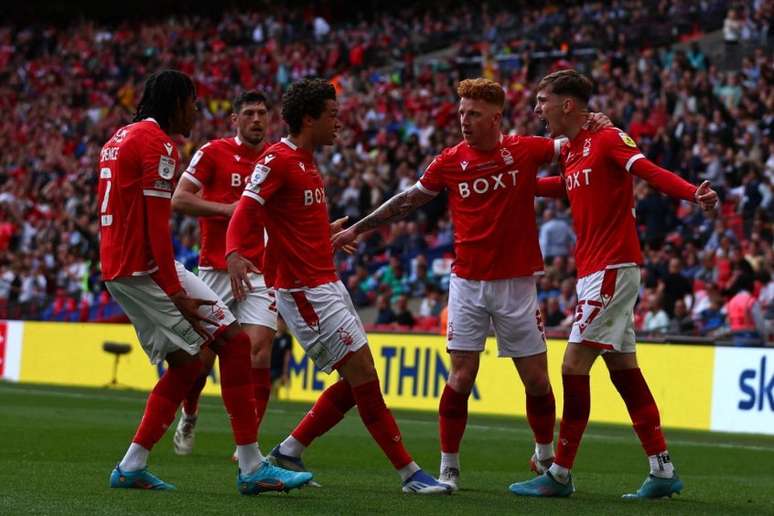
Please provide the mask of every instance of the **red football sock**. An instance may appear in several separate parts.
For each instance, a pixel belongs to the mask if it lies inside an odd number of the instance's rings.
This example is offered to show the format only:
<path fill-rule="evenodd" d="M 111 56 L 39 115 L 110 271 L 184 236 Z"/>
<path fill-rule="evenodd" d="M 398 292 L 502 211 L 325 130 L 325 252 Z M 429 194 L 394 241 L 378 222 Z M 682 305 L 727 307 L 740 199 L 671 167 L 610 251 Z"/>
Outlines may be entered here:
<path fill-rule="evenodd" d="M 526 409 L 528 422 L 534 434 L 535 442 L 539 444 L 550 444 L 553 440 L 556 415 L 555 398 L 552 390 L 547 394 L 539 396 L 526 395 Z"/>
<path fill-rule="evenodd" d="M 195 415 L 198 411 L 199 402 L 201 395 L 201 393 L 206 383 L 208 375 L 208 371 L 204 371 L 203 366 L 198 377 L 197 377 L 183 401 L 183 409 L 186 415 Z"/>
<path fill-rule="evenodd" d="M 227 412 L 229 416 L 236 445 L 244 445 L 255 443 L 257 439 L 257 429 L 256 406 L 250 371 L 250 339 L 245 333 L 240 331 L 236 336 L 225 342 L 218 353 L 221 378 L 221 394 Z"/>
<path fill-rule="evenodd" d="M 400 431 L 393 416 L 386 406 L 383 398 L 378 379 L 352 388 L 353 394 L 362 420 L 369 432 L 376 441 L 395 468 L 400 469 L 411 463 L 412 459 L 403 445 Z"/>
<path fill-rule="evenodd" d="M 442 452 L 447 453 L 459 453 L 460 444 L 466 427 L 468 412 L 468 400 L 471 393 L 459 393 L 453 389 L 447 384 L 444 388 L 439 405 L 439 428 L 441 448 Z"/>
<path fill-rule="evenodd" d="M 251 368 L 251 374 L 252 384 L 254 392 L 256 407 L 257 424 L 259 428 L 264 416 L 270 396 L 271 390 L 271 385 L 270 372 L 269 368 Z"/>
<path fill-rule="evenodd" d="M 347 411 L 355 405 L 355 400 L 350 385 L 344 380 L 340 380 L 326 389 L 317 400 L 312 408 L 304 417 L 293 431 L 291 435 L 305 446 L 309 446 L 313 440 L 327 432 L 342 420 Z"/>
<path fill-rule="evenodd" d="M 638 436 L 647 455 L 655 455 L 667 449 L 665 439 L 661 429 L 659 411 L 651 392 L 639 368 L 610 371 L 611 379 L 624 401 L 626 405 L 632 421 L 634 430 Z"/>
<path fill-rule="evenodd" d="M 590 387 L 588 375 L 574 375 L 564 374 L 563 379 L 564 402 L 562 419 L 560 425 L 560 431 L 556 454 L 555 463 L 568 469 L 572 468 L 582 436 L 588 423 L 590 411 Z"/>
<path fill-rule="evenodd" d="M 132 441 L 149 450 L 159 441 L 173 420 L 180 404 L 197 378 L 201 370 L 201 364 L 199 360 L 192 360 L 179 367 L 170 367 L 159 380 L 150 394 L 147 401 L 144 414 Z"/>

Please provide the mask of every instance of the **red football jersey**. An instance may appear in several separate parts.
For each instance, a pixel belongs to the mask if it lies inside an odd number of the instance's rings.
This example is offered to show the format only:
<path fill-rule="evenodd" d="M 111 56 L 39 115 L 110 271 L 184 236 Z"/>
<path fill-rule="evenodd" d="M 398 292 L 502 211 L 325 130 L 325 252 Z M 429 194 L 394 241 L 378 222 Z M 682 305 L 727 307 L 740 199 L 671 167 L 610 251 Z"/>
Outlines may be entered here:
<path fill-rule="evenodd" d="M 268 238 L 264 267 L 267 283 L 277 288 L 313 287 L 338 280 L 333 261 L 333 250 L 330 239 L 328 212 L 323 180 L 317 168 L 311 153 L 299 148 L 286 138 L 269 147 L 259 160 L 242 194 L 262 204 L 266 210 L 266 227 Z"/>
<path fill-rule="evenodd" d="M 120 128 L 101 150 L 98 193 L 100 222 L 100 255 L 103 279 L 110 280 L 123 277 L 158 273 L 162 276 L 156 279 L 165 291 L 179 289 L 179 282 L 175 271 L 169 223 L 170 206 L 179 156 L 176 145 L 153 119 L 145 120 Z M 148 197 L 155 198 L 154 211 L 145 203 Z M 165 263 L 156 263 L 161 255 Z"/>
<path fill-rule="evenodd" d="M 214 202 L 229 204 L 238 201 L 259 157 L 266 147 L 264 143 L 256 150 L 246 145 L 237 137 L 214 140 L 207 143 L 195 153 L 182 177 L 196 184 L 200 189 L 203 199 Z M 228 225 L 228 219 L 224 217 L 199 217 L 201 242 L 199 268 L 203 270 L 226 270 L 225 251 L 226 232 Z M 264 244 L 263 228 L 256 228 L 249 236 L 250 250 L 245 252 L 244 256 L 249 259 L 258 267 L 262 267 Z"/>
<path fill-rule="evenodd" d="M 526 136 L 502 136 L 498 146 L 487 153 L 471 148 L 465 141 L 446 149 L 430 164 L 416 185 L 426 193 L 435 194 L 446 188 L 449 193 L 449 207 L 454 227 L 455 257 L 453 272 L 462 278 L 474 280 L 494 280 L 531 275 L 544 269 L 539 246 L 534 205 L 537 172 L 539 167 L 558 157 L 561 142 L 545 138 Z"/>
<path fill-rule="evenodd" d="M 643 263 L 636 228 L 636 221 L 634 207 L 633 180 L 630 169 L 637 160 L 644 158 L 633 139 L 618 128 L 606 128 L 593 133 L 583 130 L 561 150 L 561 159 L 566 191 L 570 201 L 574 228 L 577 236 L 576 261 L 579 278 L 604 269 Z"/>

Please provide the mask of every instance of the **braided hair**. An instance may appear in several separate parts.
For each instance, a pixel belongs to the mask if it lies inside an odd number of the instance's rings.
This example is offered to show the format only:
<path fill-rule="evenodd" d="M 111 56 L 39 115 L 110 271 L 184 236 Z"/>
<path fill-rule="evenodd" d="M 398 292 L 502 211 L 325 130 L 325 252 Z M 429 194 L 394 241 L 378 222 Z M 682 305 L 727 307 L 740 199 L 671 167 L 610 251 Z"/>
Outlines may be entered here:
<path fill-rule="evenodd" d="M 163 129 L 167 130 L 175 113 L 183 104 L 185 100 L 195 95 L 195 87 L 191 78 L 184 73 L 176 70 L 167 69 L 153 73 L 146 81 L 143 93 L 132 121 L 137 122 L 150 117 L 154 118 Z"/>

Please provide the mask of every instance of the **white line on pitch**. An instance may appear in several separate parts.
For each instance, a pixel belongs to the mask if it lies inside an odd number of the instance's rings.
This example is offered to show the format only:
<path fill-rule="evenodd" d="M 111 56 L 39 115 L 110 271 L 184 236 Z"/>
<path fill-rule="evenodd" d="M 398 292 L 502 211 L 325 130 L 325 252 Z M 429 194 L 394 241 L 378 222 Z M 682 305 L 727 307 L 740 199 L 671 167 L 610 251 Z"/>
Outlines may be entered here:
<path fill-rule="evenodd" d="M 83 399 L 117 400 L 141 403 L 146 403 L 144 398 L 122 395 L 117 392 L 112 394 L 81 393 L 42 388 L 36 389 L 5 385 L 0 384 L 0 391 L 12 392 L 55 397 L 65 397 Z M 774 446 L 770 447 L 743 444 L 721 443 L 713 443 L 680 439 L 669 439 L 668 443 L 680 446 L 721 448 L 732 449 L 741 449 L 755 451 L 774 452 Z M 532 435 L 531 431 L 525 428 L 510 427 L 495 425 L 468 424 L 466 428 L 470 429 Z M 587 432 L 582 436 L 586 439 L 625 442 L 632 441 L 632 438 L 591 432 Z M 413 419 L 402 417 L 399 422 L 403 424 L 430 425 L 436 426 L 438 422 Z M 287 413 L 296 412 L 269 406 L 267 411 L 271 413 Z M 213 407 L 221 405 L 214 401 L 210 402 L 203 398 L 199 404 Z"/>

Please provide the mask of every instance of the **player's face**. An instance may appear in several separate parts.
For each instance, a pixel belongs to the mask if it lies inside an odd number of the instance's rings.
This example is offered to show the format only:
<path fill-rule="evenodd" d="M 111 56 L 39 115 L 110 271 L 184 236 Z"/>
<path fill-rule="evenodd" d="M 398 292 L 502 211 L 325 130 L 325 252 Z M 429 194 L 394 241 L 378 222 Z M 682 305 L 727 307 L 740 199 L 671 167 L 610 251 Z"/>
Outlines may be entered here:
<path fill-rule="evenodd" d="M 326 102 L 323 112 L 319 118 L 313 121 L 315 145 L 332 145 L 334 142 L 340 129 L 340 123 L 338 119 L 338 105 L 337 101 L 328 99 Z"/>
<path fill-rule="evenodd" d="M 551 136 L 556 137 L 563 135 L 564 131 L 563 123 L 565 112 L 565 99 L 551 92 L 549 87 L 541 90 L 537 93 L 534 111 L 538 116 L 540 120 L 545 122 Z"/>
<path fill-rule="evenodd" d="M 263 102 L 244 104 L 238 113 L 232 114 L 232 119 L 237 127 L 237 133 L 239 137 L 250 145 L 256 146 L 262 142 L 264 137 L 268 121 L 268 109 Z"/>
<path fill-rule="evenodd" d="M 478 99 L 461 98 L 458 110 L 462 134 L 464 139 L 470 146 L 475 147 L 489 148 L 497 144 L 500 133 L 500 124 L 502 116 L 501 110 L 494 105 L 485 101 Z"/>

